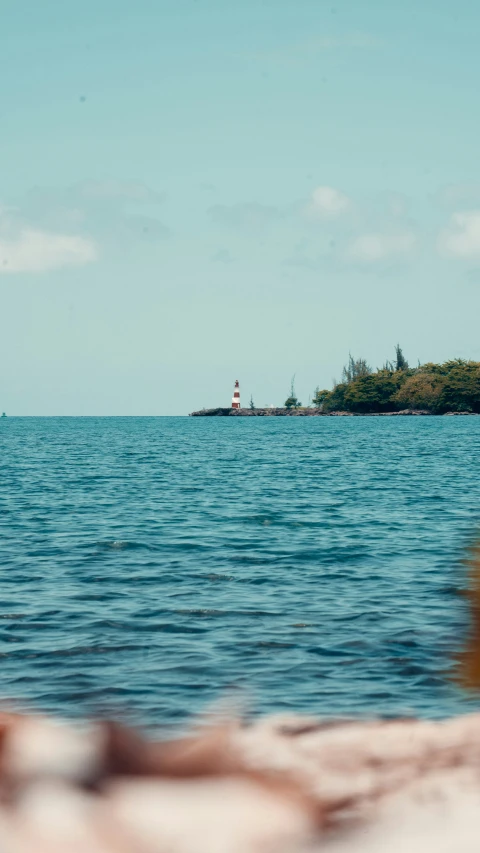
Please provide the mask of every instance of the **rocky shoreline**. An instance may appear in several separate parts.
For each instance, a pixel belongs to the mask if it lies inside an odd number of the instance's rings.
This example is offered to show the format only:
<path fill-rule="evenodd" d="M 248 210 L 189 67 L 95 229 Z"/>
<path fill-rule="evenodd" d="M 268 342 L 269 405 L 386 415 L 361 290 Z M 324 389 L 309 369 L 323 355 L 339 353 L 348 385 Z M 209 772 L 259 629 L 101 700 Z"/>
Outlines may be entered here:
<path fill-rule="evenodd" d="M 114 721 L 76 726 L 52 719 L 5 712 L 1 713 L 1 759 L 0 846 L 3 853 L 243 853 L 429 853 L 476 853 L 480 848 L 480 785 L 480 713 L 439 721 L 407 719 L 337 720 L 290 716 L 261 718 L 255 721 L 215 719 L 177 739 L 149 738 Z"/>
<path fill-rule="evenodd" d="M 291 417 L 384 417 L 407 416 L 433 416 L 433 413 L 427 410 L 418 410 L 408 409 L 397 411 L 374 413 L 355 413 L 344 411 L 323 412 L 316 408 L 288 409 L 284 407 L 278 408 L 239 409 L 225 408 L 204 409 L 190 413 L 190 417 L 213 417 L 217 416 L 244 417 L 286 416 Z M 475 412 L 446 412 L 444 416 L 479 416 Z"/>

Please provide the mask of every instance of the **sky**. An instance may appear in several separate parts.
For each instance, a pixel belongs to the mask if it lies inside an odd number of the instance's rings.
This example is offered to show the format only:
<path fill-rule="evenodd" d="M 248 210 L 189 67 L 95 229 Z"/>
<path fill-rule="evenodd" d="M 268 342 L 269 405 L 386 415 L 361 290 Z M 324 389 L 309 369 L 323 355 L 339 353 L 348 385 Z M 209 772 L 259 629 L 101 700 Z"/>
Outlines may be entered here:
<path fill-rule="evenodd" d="M 480 180 L 479 163 L 480 4 L 475 0 L 437 0 L 429 4 L 411 0 L 241 0 L 0 0 L 0 409 L 12 415 L 180 415 L 199 408 L 230 405 L 235 378 L 240 380 L 243 405 L 283 404 L 294 375 L 297 395 L 305 405 L 317 387 L 329 388 L 351 352 L 376 367 L 393 357 L 397 341 L 412 364 L 458 357 L 480 360 Z"/>

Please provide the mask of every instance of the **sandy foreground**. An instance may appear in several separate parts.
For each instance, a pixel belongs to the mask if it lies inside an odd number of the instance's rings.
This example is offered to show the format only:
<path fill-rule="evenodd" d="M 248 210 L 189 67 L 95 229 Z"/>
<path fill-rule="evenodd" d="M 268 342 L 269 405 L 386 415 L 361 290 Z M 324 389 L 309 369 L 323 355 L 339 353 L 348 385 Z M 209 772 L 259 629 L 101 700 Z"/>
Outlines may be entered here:
<path fill-rule="evenodd" d="M 271 717 L 250 724 L 210 722 L 183 739 L 155 742 L 112 722 L 80 727 L 43 718 L 5 714 L 0 719 L 0 853 L 242 853 L 294 853 L 318 851 L 332 853 L 480 853 L 480 714 L 433 722 L 411 720 L 360 722 Z"/>

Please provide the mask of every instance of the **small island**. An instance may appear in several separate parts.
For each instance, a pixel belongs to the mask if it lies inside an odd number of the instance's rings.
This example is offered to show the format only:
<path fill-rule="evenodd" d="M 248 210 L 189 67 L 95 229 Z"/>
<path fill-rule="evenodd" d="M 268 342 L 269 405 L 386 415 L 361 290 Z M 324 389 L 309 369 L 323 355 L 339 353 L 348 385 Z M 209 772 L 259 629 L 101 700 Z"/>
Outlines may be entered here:
<path fill-rule="evenodd" d="M 252 399 L 248 408 L 212 408 L 193 412 L 192 416 L 232 416 L 239 417 L 268 416 L 414 416 L 449 415 L 480 415 L 480 362 L 457 358 L 438 364 L 431 362 L 410 367 L 399 345 L 396 345 L 394 362 L 387 361 L 381 368 L 373 370 L 363 358 L 354 358 L 351 354 L 342 372 L 341 382 L 334 381 L 332 390 L 316 388 L 309 406 L 303 407 L 296 396 L 293 379 L 291 384 L 290 393 L 283 407 L 256 408 Z"/>

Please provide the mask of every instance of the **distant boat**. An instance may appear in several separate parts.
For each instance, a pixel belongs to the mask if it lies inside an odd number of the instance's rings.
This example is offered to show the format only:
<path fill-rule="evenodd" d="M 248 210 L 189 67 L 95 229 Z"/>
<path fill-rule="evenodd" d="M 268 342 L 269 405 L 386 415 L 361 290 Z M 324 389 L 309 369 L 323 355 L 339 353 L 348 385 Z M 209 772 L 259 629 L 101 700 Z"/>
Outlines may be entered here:
<path fill-rule="evenodd" d="M 6 413 L 4 411 L 1 416 L 3 418 L 7 417 Z"/>

